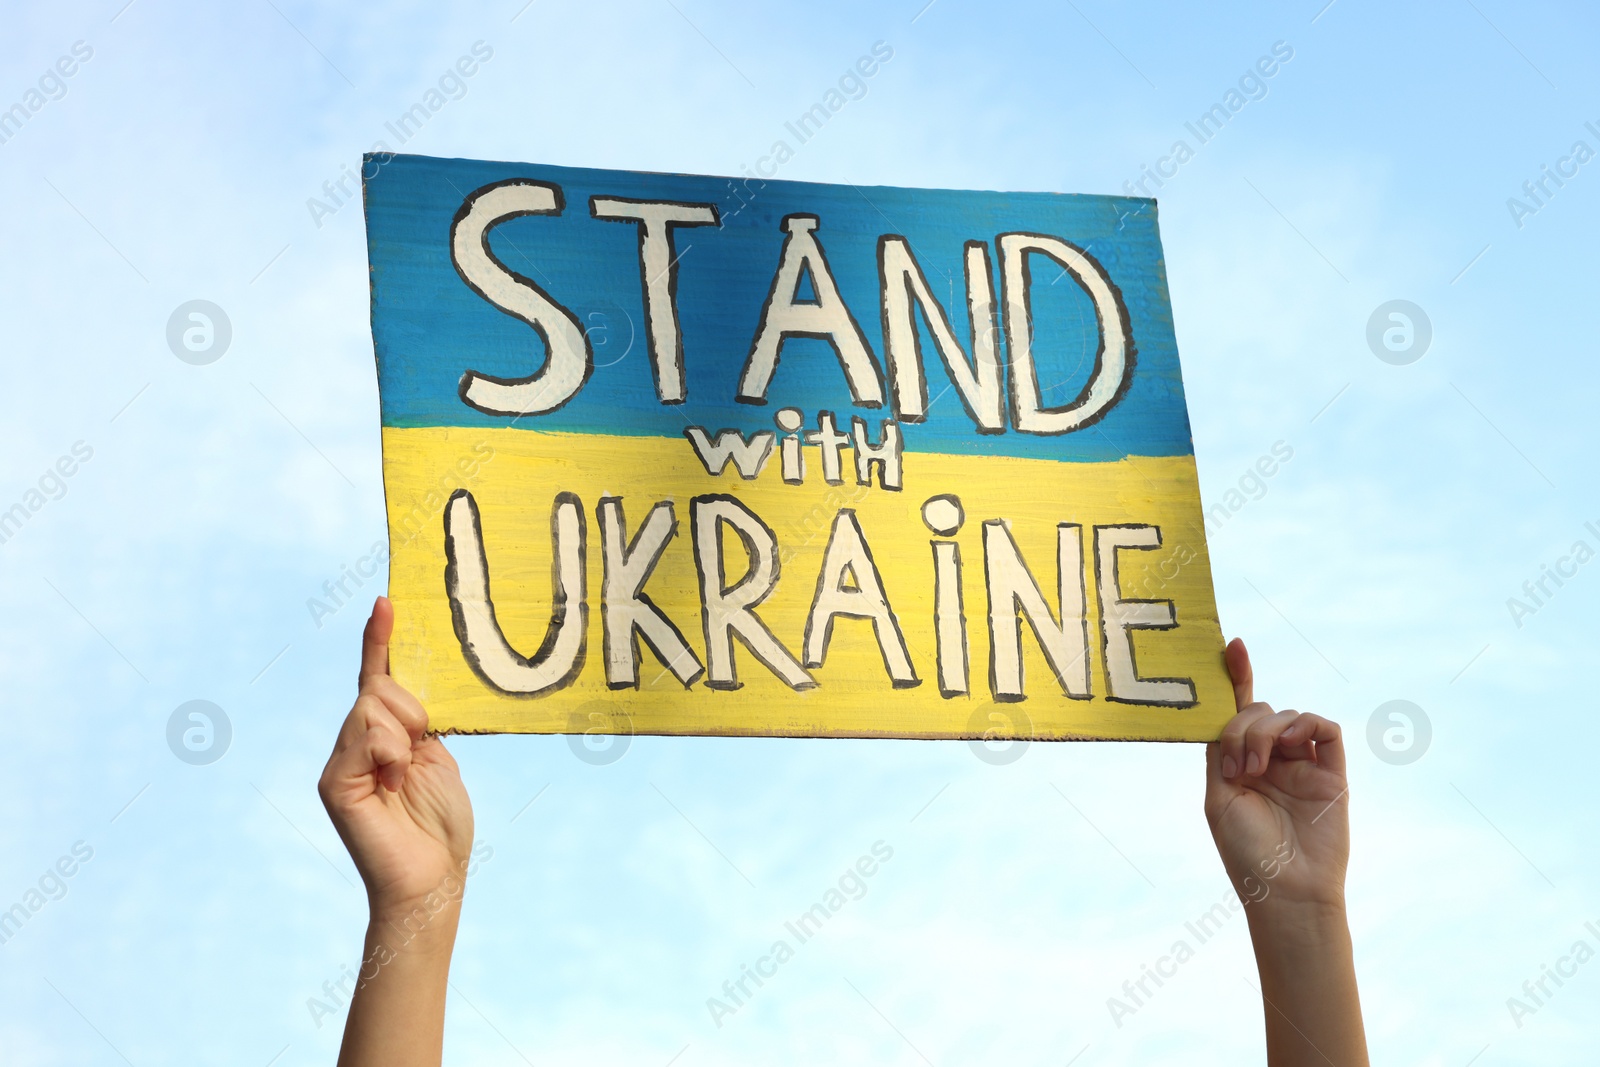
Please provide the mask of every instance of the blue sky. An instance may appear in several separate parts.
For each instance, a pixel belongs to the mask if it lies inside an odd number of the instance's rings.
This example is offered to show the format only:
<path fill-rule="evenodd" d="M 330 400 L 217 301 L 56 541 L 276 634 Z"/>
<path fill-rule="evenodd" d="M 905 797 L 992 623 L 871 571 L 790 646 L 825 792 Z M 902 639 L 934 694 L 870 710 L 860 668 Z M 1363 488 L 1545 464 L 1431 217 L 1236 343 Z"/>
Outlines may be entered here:
<path fill-rule="evenodd" d="M 424 154 L 737 175 L 880 40 L 894 56 L 781 170 L 784 179 L 1121 194 L 1279 41 L 1294 54 L 1156 193 L 1203 495 L 1218 502 L 1280 441 L 1294 456 L 1211 535 L 1223 627 L 1252 641 L 1263 698 L 1339 717 L 1350 741 L 1355 848 L 1349 896 L 1374 1060 L 1434 1065 L 1582 1063 L 1600 966 L 1592 961 L 1518 1028 L 1505 1003 L 1600 921 L 1600 863 L 1577 834 L 1593 825 L 1593 653 L 1600 564 L 1586 564 L 1519 620 L 1506 603 L 1583 540 L 1600 549 L 1591 306 L 1600 163 L 1591 160 L 1518 220 L 1506 203 L 1595 134 L 1594 13 L 1575 4 L 1233 4 L 1225 11 L 1140 3 L 749 6 L 699 1 L 323 7 L 284 0 L 221 6 L 112 1 L 8 6 L 0 56 L 0 107 L 19 101 L 81 40 L 92 51 L 0 148 L 0 303 L 5 320 L 0 507 L 22 500 L 79 441 L 92 452 L 0 549 L 0 653 L 10 768 L 0 779 L 0 907 L 19 901 L 80 841 L 93 855 L 0 951 L 0 1044 L 14 1063 L 331 1062 L 342 1019 L 314 1021 L 306 1003 L 358 958 L 365 902 L 313 788 L 352 689 L 361 604 L 314 625 L 305 602 L 383 536 L 378 423 L 359 202 L 314 219 L 307 206 L 480 40 L 494 53 L 404 146 Z M 457 953 L 447 1038 L 450 1062 L 1056 1064 L 1259 1060 L 1260 1016 L 1244 925 L 1236 920 L 1118 1029 L 1104 1003 L 1228 890 L 1200 814 L 1201 752 L 1189 746 L 1037 745 L 997 766 L 960 744 L 638 738 L 615 763 L 592 765 L 558 738 L 455 738 L 489 857 L 473 879 Z M 704 1004 L 880 839 L 894 849 L 865 892 L 719 1029 Z M 165 740 L 173 709 L 199 698 L 225 709 L 233 739 L 215 764 L 181 763 Z M 191 366 L 167 348 L 168 316 L 194 298 L 225 309 L 233 340 L 215 363 Z M 1424 308 L 1434 336 L 1421 360 L 1392 366 L 1367 347 L 1368 317 L 1395 298 Z M 1433 742 L 1415 763 L 1385 763 L 1364 742 L 1373 710 L 1398 698 L 1425 709 Z"/>

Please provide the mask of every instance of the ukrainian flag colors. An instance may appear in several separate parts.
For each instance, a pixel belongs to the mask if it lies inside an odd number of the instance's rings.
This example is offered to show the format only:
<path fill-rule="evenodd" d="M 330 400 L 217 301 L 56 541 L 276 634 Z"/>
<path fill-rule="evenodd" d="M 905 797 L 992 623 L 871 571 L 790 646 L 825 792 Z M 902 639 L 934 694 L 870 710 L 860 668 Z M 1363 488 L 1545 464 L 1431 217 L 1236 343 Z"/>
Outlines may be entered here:
<path fill-rule="evenodd" d="M 444 731 L 1211 740 L 1232 713 L 1153 201 L 1124 198 L 880 189 L 375 155 L 365 175 L 396 630 L 390 665 Z"/>

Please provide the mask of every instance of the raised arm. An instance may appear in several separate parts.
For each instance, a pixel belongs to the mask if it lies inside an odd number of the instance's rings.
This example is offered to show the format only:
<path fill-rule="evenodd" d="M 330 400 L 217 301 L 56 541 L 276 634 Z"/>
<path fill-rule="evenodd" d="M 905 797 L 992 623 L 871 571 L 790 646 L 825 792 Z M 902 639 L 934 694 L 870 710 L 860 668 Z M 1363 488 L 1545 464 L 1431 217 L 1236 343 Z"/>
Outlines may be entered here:
<path fill-rule="evenodd" d="M 1349 849 L 1348 794 L 1344 752 L 1338 725 L 1318 715 L 1275 709 L 1254 699 L 1251 663 L 1242 641 L 1234 639 L 1224 653 L 1235 688 L 1237 712 L 1218 741 L 1207 746 L 1205 810 L 1221 859 L 1245 906 L 1261 984 L 1269 1067 L 1368 1067 L 1368 1059 L 1345 907 L 1344 886 Z"/>
<path fill-rule="evenodd" d="M 341 1067 L 417 1067 L 440 1064 L 449 962 L 455 939 L 472 844 L 474 816 L 455 761 L 438 738 L 424 738 L 429 720 L 421 703 L 388 675 L 388 644 L 393 626 L 393 609 L 386 597 L 377 600 L 364 634 L 358 698 L 343 725 L 319 783 L 319 793 L 366 886 L 370 912 L 357 988 L 353 995 L 339 1059 Z"/>

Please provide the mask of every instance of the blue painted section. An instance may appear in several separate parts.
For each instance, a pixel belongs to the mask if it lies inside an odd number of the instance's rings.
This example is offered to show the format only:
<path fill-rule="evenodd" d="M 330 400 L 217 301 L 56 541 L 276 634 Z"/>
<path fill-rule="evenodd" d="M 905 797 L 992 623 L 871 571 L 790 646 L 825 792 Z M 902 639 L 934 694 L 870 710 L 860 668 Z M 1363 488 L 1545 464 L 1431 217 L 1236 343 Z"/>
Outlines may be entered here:
<path fill-rule="evenodd" d="M 769 429 L 777 407 L 799 407 L 811 423 L 819 409 L 864 416 L 874 431 L 888 409 L 854 408 L 833 348 L 818 339 L 787 340 L 764 408 L 736 403 L 733 395 L 779 260 L 784 215 L 805 212 L 821 218 L 816 232 L 844 299 L 859 322 L 881 367 L 883 352 L 876 242 L 883 232 L 904 235 L 963 343 L 969 338 L 962 264 L 965 241 L 988 241 L 999 303 L 998 233 L 1023 230 L 1057 236 L 1087 250 L 1102 264 L 1126 300 L 1137 355 L 1131 385 L 1112 411 L 1094 425 L 1061 436 L 980 435 L 961 404 L 919 318 L 931 405 L 926 422 L 904 427 L 907 450 L 1091 461 L 1193 453 L 1154 204 L 1144 198 L 886 188 L 613 171 L 398 155 L 367 160 L 365 192 L 376 348 L 384 426 L 507 426 L 514 420 L 483 414 L 459 400 L 458 383 L 465 369 L 504 378 L 525 376 L 544 363 L 543 343 L 526 325 L 490 305 L 467 286 L 451 263 L 448 245 L 451 220 L 472 190 L 512 177 L 559 184 L 567 205 L 561 216 L 530 216 L 507 221 L 489 232 L 493 254 L 574 312 L 594 341 L 596 370 L 579 395 L 557 412 L 515 420 L 526 429 L 681 438 L 685 425 Z M 683 405 L 661 405 L 655 395 L 644 325 L 637 225 L 590 219 L 587 199 L 596 195 L 715 204 L 722 226 L 676 229 L 678 311 L 684 340 L 688 398 Z M 1091 301 L 1051 260 L 1033 256 L 1035 353 L 1046 405 L 1061 405 L 1077 397 L 1092 368 L 1098 337 Z"/>

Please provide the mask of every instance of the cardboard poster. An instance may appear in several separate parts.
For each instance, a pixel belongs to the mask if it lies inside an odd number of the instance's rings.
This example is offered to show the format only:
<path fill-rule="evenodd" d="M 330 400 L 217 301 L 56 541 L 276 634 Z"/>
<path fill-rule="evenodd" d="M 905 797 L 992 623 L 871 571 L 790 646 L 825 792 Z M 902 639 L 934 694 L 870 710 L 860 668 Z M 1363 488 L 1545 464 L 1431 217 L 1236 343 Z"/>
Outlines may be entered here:
<path fill-rule="evenodd" d="M 613 732 L 814 736 L 1213 739 L 1232 713 L 1154 201 L 1125 197 L 878 188 L 383 155 L 366 159 L 365 199 L 396 626 L 391 667 L 444 732 Z"/>

